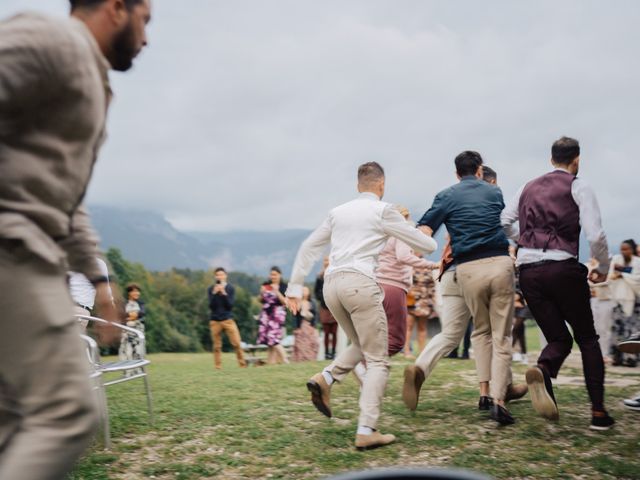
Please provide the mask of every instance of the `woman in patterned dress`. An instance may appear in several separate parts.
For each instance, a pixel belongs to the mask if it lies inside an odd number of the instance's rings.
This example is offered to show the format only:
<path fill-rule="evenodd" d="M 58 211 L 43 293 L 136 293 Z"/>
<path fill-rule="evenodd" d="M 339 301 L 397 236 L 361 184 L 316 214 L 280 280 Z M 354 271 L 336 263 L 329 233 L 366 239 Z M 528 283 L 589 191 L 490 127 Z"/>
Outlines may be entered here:
<path fill-rule="evenodd" d="M 431 320 L 437 318 L 438 314 L 435 308 L 436 302 L 436 286 L 431 267 L 414 267 L 413 283 L 408 293 L 408 304 L 407 331 L 406 342 L 404 350 L 405 357 L 409 358 L 413 358 L 411 354 L 411 338 L 414 326 L 414 324 L 417 328 L 418 352 L 421 352 L 425 347 L 427 339 L 427 323 Z"/>
<path fill-rule="evenodd" d="M 133 283 L 126 287 L 127 301 L 125 305 L 126 321 L 126 325 L 144 333 L 145 329 L 145 308 L 144 303 L 140 299 L 141 292 L 140 288 L 137 284 Z M 122 331 L 119 355 L 120 360 L 136 360 L 145 358 L 144 345 L 140 343 L 137 336 L 126 331 Z M 126 370 L 124 376 L 131 376 L 141 372 L 137 370 Z"/>
<path fill-rule="evenodd" d="M 284 334 L 284 325 L 286 320 L 285 295 L 287 285 L 282 282 L 282 276 L 280 268 L 275 266 L 271 268 L 270 279 L 262 285 L 260 293 L 260 300 L 262 304 L 262 308 L 259 318 L 259 327 L 257 343 L 267 345 L 268 349 L 267 364 L 281 363 L 289 363 L 286 352 L 281 344 Z"/>
<path fill-rule="evenodd" d="M 313 361 L 317 359 L 319 347 L 319 337 L 318 332 L 315 326 L 316 309 L 308 287 L 304 287 L 302 300 L 300 306 L 300 310 L 296 316 L 296 328 L 294 332 L 295 341 L 293 355 L 293 361 L 297 362 L 304 361 Z"/>

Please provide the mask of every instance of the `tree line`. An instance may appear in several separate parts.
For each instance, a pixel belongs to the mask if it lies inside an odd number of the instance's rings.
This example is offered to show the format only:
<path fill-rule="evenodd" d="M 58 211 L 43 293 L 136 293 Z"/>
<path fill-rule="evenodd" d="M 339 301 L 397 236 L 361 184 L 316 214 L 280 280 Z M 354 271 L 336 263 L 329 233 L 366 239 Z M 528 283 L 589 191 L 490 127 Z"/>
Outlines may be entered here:
<path fill-rule="evenodd" d="M 148 352 L 197 352 L 211 349 L 211 340 L 209 330 L 209 313 L 207 288 L 215 282 L 213 271 L 182 269 L 174 269 L 164 272 L 149 271 L 140 263 L 128 261 L 118 249 L 112 248 L 106 252 L 106 259 L 110 265 L 111 281 L 119 287 L 114 292 L 115 301 L 122 304 L 125 300 L 120 292 L 124 292 L 127 284 L 136 283 L 141 287 L 141 300 L 145 301 L 146 311 L 145 324 Z M 255 318 L 260 312 L 261 306 L 258 297 L 260 287 L 265 278 L 238 272 L 229 272 L 228 280 L 236 289 L 234 313 L 243 341 L 254 344 L 257 336 L 258 324 Z M 225 343 L 222 348 L 229 349 L 228 340 L 223 336 Z M 115 353 L 118 346 L 113 346 L 108 353 Z M 289 331 L 291 327 L 291 317 L 287 323 Z"/>

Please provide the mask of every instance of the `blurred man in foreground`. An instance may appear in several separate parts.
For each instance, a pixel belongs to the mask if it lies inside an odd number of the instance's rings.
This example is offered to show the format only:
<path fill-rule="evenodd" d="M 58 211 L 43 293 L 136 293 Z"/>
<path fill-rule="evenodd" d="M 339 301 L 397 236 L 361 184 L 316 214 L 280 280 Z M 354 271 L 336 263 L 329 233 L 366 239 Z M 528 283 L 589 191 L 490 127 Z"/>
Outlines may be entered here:
<path fill-rule="evenodd" d="M 0 479 L 61 479 L 69 472 L 92 438 L 97 420 L 88 380 L 86 363 L 66 279 L 66 270 L 72 270 L 84 274 L 96 288 L 96 309 L 104 317 L 115 321 L 116 313 L 110 298 L 108 284 L 96 261 L 96 238 L 82 203 L 104 134 L 107 109 L 111 97 L 108 69 L 124 71 L 131 67 L 133 59 L 146 43 L 145 27 L 150 18 L 150 0 L 71 0 L 72 19 L 58 19 L 32 13 L 18 15 L 0 23 L 0 292 Z"/>

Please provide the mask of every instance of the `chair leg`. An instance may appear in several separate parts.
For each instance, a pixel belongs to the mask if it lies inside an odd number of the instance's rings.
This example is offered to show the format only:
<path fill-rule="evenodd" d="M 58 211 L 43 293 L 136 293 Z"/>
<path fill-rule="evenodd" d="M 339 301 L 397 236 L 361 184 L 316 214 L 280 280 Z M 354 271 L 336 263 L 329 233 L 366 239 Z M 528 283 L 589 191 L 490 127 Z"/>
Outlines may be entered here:
<path fill-rule="evenodd" d="M 151 424 L 153 425 L 154 421 L 152 402 L 152 396 L 147 374 L 145 369 L 143 369 L 145 376 L 143 377 L 146 395 L 148 411 L 150 423 Z"/>
<path fill-rule="evenodd" d="M 99 406 L 101 413 L 104 446 L 106 450 L 110 450 L 112 445 L 111 446 L 110 429 L 110 419 L 108 410 L 108 406 L 106 394 L 106 389 L 101 381 L 98 387 Z"/>

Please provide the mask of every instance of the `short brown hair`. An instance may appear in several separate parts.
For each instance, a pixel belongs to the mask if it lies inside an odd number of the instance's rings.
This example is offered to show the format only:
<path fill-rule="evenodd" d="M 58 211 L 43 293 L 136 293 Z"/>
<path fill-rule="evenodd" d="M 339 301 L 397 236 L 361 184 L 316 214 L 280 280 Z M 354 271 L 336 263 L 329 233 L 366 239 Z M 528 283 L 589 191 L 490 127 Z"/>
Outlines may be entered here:
<path fill-rule="evenodd" d="M 135 283 L 131 283 L 126 286 L 126 292 L 129 293 L 134 290 L 141 292 L 141 289 L 139 285 Z"/>
<path fill-rule="evenodd" d="M 366 186 L 381 180 L 385 178 L 385 172 L 381 165 L 376 162 L 368 162 L 359 166 L 358 171 L 358 184 Z"/>
<path fill-rule="evenodd" d="M 580 149 L 579 142 L 572 138 L 563 136 L 558 140 L 553 143 L 551 151 L 552 155 L 552 159 L 554 163 L 565 165 L 569 165 L 574 159 L 580 155 Z"/>

